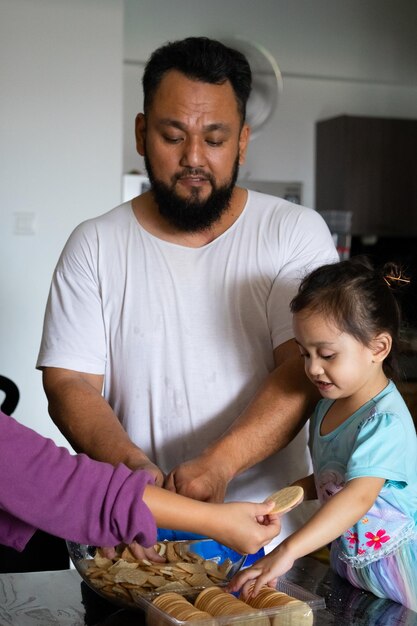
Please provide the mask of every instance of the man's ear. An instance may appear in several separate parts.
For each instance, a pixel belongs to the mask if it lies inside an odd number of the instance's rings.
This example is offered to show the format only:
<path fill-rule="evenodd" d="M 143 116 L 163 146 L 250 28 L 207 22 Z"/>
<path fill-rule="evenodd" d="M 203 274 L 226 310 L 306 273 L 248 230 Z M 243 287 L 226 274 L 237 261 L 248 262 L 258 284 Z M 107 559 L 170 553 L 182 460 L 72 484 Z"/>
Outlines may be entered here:
<path fill-rule="evenodd" d="M 383 332 L 374 337 L 371 343 L 371 348 L 373 355 L 373 362 L 381 362 L 387 357 L 391 350 L 392 346 L 392 338 L 390 334 L 385 332 Z"/>
<path fill-rule="evenodd" d="M 145 116 L 143 113 L 139 113 L 136 117 L 135 122 L 135 126 L 136 148 L 139 155 L 144 156 L 145 152 L 145 135 L 146 127 Z"/>
<path fill-rule="evenodd" d="M 243 165 L 245 161 L 246 157 L 246 153 L 249 141 L 251 131 L 249 126 L 245 123 L 242 128 L 240 132 L 239 141 L 239 165 Z"/>

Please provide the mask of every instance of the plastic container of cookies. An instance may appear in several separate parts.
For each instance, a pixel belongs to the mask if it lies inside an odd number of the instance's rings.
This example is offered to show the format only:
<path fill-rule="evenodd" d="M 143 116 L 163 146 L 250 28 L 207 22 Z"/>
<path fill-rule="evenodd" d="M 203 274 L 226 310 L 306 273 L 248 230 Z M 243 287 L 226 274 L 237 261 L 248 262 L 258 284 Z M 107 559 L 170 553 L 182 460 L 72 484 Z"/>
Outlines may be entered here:
<path fill-rule="evenodd" d="M 200 626 L 309 626 L 315 624 L 314 615 L 317 610 L 325 608 L 325 603 L 324 599 L 288 581 L 281 579 L 278 584 L 276 590 L 281 595 L 290 597 L 291 601 L 280 606 L 272 606 L 263 608 L 245 607 L 232 607 L 233 602 L 227 602 L 218 595 L 219 601 L 214 614 L 210 615 L 208 611 L 212 610 L 209 602 L 205 604 L 199 604 L 198 599 L 202 592 L 184 594 L 184 599 L 189 603 L 200 610 L 200 614 L 189 610 L 187 614 L 179 602 L 172 598 L 166 602 L 162 601 L 159 606 L 147 599 L 143 599 L 142 607 L 146 613 L 148 626 L 193 626 L 197 621 Z M 190 615 L 189 619 L 181 619 L 181 615 Z M 209 593 L 214 588 L 203 590 Z M 164 596 L 169 597 L 169 591 Z M 223 593 L 224 596 L 232 594 Z"/>
<path fill-rule="evenodd" d="M 190 626 L 197 621 L 202 626 L 311 626 L 314 622 L 314 612 L 325 607 L 324 599 L 285 579 L 280 580 L 276 588 L 284 601 L 274 606 L 268 606 L 268 601 L 261 603 L 259 608 L 231 601 L 236 599 L 223 589 L 232 575 L 244 565 L 245 557 L 210 539 L 202 539 L 161 542 L 167 562 L 163 565 L 149 564 L 132 559 L 130 564 L 128 554 L 120 554 L 109 564 L 95 547 L 67 542 L 68 550 L 72 561 L 83 580 L 98 594 L 121 607 L 146 612 L 148 626 Z M 218 602 L 210 599 L 217 594 Z"/>

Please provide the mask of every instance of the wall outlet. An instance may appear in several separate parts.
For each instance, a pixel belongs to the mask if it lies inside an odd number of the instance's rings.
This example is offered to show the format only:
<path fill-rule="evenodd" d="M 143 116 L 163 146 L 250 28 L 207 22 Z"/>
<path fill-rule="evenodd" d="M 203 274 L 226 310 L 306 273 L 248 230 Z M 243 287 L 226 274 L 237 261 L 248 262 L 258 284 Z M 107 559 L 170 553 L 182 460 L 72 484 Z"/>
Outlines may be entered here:
<path fill-rule="evenodd" d="M 14 212 L 14 223 L 13 234 L 18 235 L 34 235 L 36 231 L 35 226 L 36 213 L 32 212 Z"/>

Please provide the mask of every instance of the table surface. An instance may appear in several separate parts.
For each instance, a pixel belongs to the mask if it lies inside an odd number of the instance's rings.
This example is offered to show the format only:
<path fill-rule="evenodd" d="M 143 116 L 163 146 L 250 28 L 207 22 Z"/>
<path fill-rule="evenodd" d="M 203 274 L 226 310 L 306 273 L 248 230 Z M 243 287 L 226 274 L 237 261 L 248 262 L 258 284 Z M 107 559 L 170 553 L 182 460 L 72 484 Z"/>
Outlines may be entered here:
<path fill-rule="evenodd" d="M 94 626 L 137 626 L 146 625 L 144 613 L 125 610 L 104 600 L 86 585 L 75 570 L 64 570 L 56 572 L 40 572 L 16 574 L 0 574 L 0 626 Z M 417 626 L 417 614 L 394 602 L 377 598 L 371 594 L 357 590 L 333 573 L 328 567 L 312 557 L 306 557 L 297 561 L 287 578 L 325 599 L 326 607 L 315 612 L 314 625 L 322 626 Z"/>

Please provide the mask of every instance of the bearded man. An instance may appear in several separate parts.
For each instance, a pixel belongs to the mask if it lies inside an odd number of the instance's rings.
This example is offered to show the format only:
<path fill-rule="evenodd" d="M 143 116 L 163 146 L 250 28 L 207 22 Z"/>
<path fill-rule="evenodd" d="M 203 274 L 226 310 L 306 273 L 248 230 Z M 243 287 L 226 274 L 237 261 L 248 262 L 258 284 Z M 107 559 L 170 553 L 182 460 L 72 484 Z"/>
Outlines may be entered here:
<path fill-rule="evenodd" d="M 302 361 L 293 337 L 289 304 L 303 275 L 317 266 L 338 258 L 328 229 L 316 211 L 236 186 L 239 165 L 243 164 L 251 131 L 244 118 L 251 87 L 251 70 L 244 55 L 209 38 L 193 37 L 163 45 L 151 55 L 143 75 L 144 109 L 136 118 L 137 151 L 144 157 L 152 189 L 100 217 L 84 222 L 71 234 L 55 270 L 46 312 L 43 337 L 37 365 L 42 371 L 51 417 L 75 449 L 94 458 L 150 471 L 158 484 L 188 496 L 207 501 L 240 500 L 262 501 L 268 494 L 311 472 L 305 421 L 318 396 L 304 374 Z M 282 538 L 299 526 L 310 513 L 303 504 L 284 519 Z"/>

